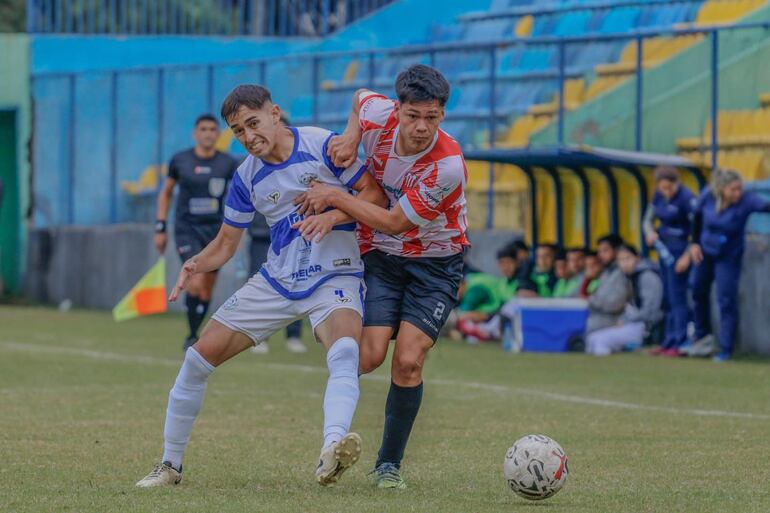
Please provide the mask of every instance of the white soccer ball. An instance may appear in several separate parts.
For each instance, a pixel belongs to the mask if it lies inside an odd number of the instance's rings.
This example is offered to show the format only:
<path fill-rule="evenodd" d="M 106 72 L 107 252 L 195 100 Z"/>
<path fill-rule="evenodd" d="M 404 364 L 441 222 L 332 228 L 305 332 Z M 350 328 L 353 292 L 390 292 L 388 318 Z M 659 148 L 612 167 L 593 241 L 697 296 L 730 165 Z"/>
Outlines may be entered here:
<path fill-rule="evenodd" d="M 557 493 L 564 485 L 568 478 L 569 470 L 567 457 L 561 446 L 548 436 L 537 434 L 531 434 L 523 437 L 516 441 L 507 451 L 504 462 L 504 475 L 509 486 L 517 495 L 530 500 L 540 500 L 548 498 Z"/>

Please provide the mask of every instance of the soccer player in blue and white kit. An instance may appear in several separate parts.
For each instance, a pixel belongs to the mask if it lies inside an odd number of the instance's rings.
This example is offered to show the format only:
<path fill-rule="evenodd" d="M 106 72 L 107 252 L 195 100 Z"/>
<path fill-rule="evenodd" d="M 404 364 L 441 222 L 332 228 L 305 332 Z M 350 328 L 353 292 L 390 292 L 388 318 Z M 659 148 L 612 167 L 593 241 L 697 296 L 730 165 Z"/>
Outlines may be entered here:
<path fill-rule="evenodd" d="M 194 274 L 209 272 L 219 268 L 236 253 L 242 234 L 258 211 L 266 217 L 271 231 L 271 247 L 265 265 L 214 314 L 198 341 L 189 349 L 169 396 L 164 433 L 164 452 L 160 463 L 136 486 L 151 487 L 177 484 L 181 481 L 183 455 L 195 420 L 201 407 L 208 377 L 219 365 L 248 348 L 261 343 L 296 319 L 309 316 L 316 338 L 326 347 L 329 375 L 324 400 L 324 441 L 315 477 L 321 485 L 333 485 L 347 468 L 357 461 L 361 451 L 361 439 L 357 434 L 348 432 L 359 396 L 358 370 L 364 288 L 362 280 L 363 268 L 355 235 L 355 222 L 337 209 L 314 214 L 303 225 L 304 239 L 293 225 L 304 219 L 298 212 L 293 200 L 306 191 L 312 181 L 357 192 L 360 199 L 383 205 L 388 203 L 382 191 L 359 160 L 347 168 L 336 167 L 327 156 L 327 145 L 332 132 L 312 127 L 286 127 L 280 121 L 280 108 L 272 102 L 269 90 L 257 85 L 242 85 L 234 89 L 223 102 L 221 114 L 249 155 L 236 172 L 226 201 L 224 222 L 216 238 L 199 253 L 185 262 L 169 300 L 175 300 Z"/>

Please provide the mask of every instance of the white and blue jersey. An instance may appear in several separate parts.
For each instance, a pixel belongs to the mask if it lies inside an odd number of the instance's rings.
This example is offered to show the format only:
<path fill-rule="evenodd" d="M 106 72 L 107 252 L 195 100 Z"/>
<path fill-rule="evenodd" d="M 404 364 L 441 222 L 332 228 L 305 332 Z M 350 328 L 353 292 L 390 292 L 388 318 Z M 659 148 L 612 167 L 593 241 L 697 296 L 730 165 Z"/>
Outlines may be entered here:
<path fill-rule="evenodd" d="M 266 262 L 259 271 L 268 283 L 279 293 L 288 299 L 299 300 L 309 297 L 321 284 L 337 276 L 363 277 L 363 267 L 355 234 L 356 222 L 337 226 L 319 243 L 305 241 L 292 225 L 303 219 L 294 203 L 296 197 L 306 191 L 313 180 L 346 190 L 351 189 L 367 169 L 359 160 L 347 169 L 339 168 L 332 163 L 327 154 L 327 145 L 333 133 L 324 129 L 313 127 L 289 127 L 294 135 L 294 146 L 290 157 L 282 163 L 271 164 L 249 155 L 235 173 L 225 204 L 224 223 L 240 228 L 249 228 L 256 211 L 264 215 L 270 228 L 271 245 Z"/>

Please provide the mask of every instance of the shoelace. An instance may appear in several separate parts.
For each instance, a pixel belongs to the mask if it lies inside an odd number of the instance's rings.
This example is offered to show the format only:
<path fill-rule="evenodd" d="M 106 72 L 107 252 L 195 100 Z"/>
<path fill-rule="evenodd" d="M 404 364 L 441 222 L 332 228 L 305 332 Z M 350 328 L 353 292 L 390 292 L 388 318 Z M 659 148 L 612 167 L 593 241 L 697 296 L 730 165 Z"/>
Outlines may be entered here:
<path fill-rule="evenodd" d="M 160 476 L 165 466 L 164 464 L 157 464 L 153 470 L 148 476 L 149 477 L 155 478 Z"/>
<path fill-rule="evenodd" d="M 378 467 L 373 470 L 370 474 L 375 474 L 377 477 L 393 481 L 401 481 L 400 473 L 398 468 L 391 464 L 385 464 Z"/>

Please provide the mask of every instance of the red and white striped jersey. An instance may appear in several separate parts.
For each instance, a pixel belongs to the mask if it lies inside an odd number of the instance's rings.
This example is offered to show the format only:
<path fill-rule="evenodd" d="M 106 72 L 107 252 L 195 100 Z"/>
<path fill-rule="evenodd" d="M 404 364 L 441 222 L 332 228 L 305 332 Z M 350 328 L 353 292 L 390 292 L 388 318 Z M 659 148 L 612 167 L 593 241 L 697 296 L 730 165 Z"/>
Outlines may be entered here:
<path fill-rule="evenodd" d="M 361 255 L 375 248 L 389 254 L 409 257 L 444 257 L 461 252 L 469 243 L 466 237 L 467 225 L 467 210 L 464 190 L 468 176 L 460 146 L 451 136 L 439 129 L 431 145 L 421 153 L 409 156 L 399 156 L 395 150 L 399 124 L 394 112 L 395 102 L 381 95 L 368 91 L 360 95 L 359 122 L 363 132 L 362 140 L 367 159 L 367 167 L 385 191 L 392 207 L 398 203 L 410 221 L 417 226 L 407 232 L 393 236 L 381 233 L 359 224 L 358 232 Z"/>

